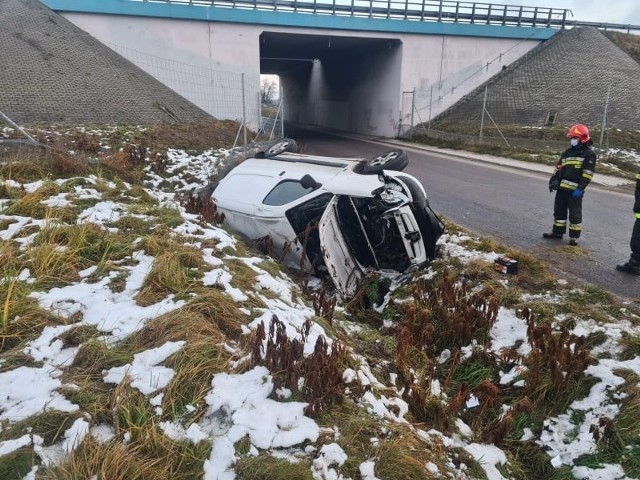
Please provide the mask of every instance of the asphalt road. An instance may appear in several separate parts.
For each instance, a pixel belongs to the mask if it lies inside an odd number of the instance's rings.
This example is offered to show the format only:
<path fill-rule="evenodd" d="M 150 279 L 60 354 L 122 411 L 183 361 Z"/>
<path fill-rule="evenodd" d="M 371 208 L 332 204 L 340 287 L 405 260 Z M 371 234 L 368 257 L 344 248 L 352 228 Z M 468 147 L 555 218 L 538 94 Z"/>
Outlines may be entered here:
<path fill-rule="evenodd" d="M 551 229 L 554 195 L 548 191 L 547 183 L 552 169 L 547 174 L 503 166 L 405 147 L 411 161 L 405 170 L 423 182 L 433 209 L 451 221 L 478 235 L 492 237 L 501 243 L 524 251 L 547 262 L 563 277 L 574 282 L 597 285 L 625 299 L 640 302 L 640 278 L 617 272 L 614 265 L 627 261 L 630 253 L 629 243 L 634 217 L 632 212 L 633 194 L 628 188 L 604 187 L 592 183 L 586 191 L 583 206 L 583 231 L 578 247 L 569 246 L 566 240 L 543 240 L 542 233 Z M 297 140 L 304 153 L 332 156 L 357 157 L 373 157 L 390 148 L 374 141 L 332 136 L 322 133 L 294 130 L 287 135 Z"/>

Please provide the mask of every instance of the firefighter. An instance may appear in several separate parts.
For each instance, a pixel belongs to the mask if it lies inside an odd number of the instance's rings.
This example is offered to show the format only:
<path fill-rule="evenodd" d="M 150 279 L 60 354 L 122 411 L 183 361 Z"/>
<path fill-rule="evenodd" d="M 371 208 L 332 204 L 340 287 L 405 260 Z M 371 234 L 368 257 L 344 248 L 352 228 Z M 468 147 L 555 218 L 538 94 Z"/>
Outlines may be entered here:
<path fill-rule="evenodd" d="M 620 271 L 636 275 L 640 275 L 640 172 L 636 176 L 635 201 L 633 209 L 636 219 L 634 224 L 630 243 L 631 251 L 631 255 L 629 261 L 621 265 L 617 265 L 616 269 Z"/>
<path fill-rule="evenodd" d="M 556 169 L 549 182 L 549 188 L 551 192 L 556 191 L 554 203 L 554 221 L 551 233 L 544 233 L 543 237 L 547 239 L 562 239 L 567 229 L 567 216 L 569 221 L 569 243 L 577 246 L 577 239 L 581 236 L 582 226 L 582 203 L 584 192 L 595 172 L 596 156 L 591 147 L 593 143 L 590 137 L 588 128 L 582 124 L 577 124 L 569 128 L 567 135 L 570 139 L 571 146 L 562 154 L 557 164 Z"/>

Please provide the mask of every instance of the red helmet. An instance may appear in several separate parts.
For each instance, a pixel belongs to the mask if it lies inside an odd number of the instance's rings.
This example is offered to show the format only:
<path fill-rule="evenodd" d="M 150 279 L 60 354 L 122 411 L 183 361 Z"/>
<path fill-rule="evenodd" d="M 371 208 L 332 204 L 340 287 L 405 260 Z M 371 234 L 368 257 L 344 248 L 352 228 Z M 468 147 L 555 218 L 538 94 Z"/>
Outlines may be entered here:
<path fill-rule="evenodd" d="M 569 128 L 567 135 L 569 137 L 573 137 L 578 138 L 581 143 L 587 142 L 590 138 L 589 130 L 585 125 L 581 124 L 577 124 Z"/>

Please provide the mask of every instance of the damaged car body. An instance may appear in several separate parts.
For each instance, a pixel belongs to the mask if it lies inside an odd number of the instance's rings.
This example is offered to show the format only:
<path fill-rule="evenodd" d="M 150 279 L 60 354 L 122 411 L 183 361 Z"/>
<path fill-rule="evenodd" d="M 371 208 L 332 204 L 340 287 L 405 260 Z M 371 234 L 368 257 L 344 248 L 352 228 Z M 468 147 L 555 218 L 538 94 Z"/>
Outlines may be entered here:
<path fill-rule="evenodd" d="M 307 155 L 291 152 L 290 144 L 284 144 L 245 160 L 228 172 L 215 188 L 212 197 L 228 226 L 250 239 L 269 238 L 272 256 L 279 258 L 290 267 L 329 276 L 338 290 L 345 296 L 353 295 L 365 274 L 370 271 L 404 272 L 423 265 L 435 257 L 437 241 L 445 228 L 430 206 L 424 188 L 415 178 L 400 171 L 408 162 L 405 151 L 392 150 L 370 160 Z"/>

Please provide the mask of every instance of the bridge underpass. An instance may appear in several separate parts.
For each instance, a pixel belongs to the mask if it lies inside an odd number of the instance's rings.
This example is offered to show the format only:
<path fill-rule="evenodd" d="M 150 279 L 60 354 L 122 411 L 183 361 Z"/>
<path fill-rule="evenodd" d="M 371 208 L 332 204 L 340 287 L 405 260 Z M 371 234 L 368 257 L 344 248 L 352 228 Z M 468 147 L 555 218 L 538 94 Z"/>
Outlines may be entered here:
<path fill-rule="evenodd" d="M 217 118 L 245 120 L 252 129 L 259 126 L 259 73 L 275 73 L 281 76 L 285 92 L 285 117 L 291 121 L 374 135 L 392 137 L 404 126 L 411 126 L 414 112 L 418 123 L 444 110 L 508 65 L 514 62 L 566 24 L 566 10 L 522 7 L 444 0 L 390 0 L 381 4 L 375 0 L 358 0 L 350 5 L 336 5 L 335 0 L 281 1 L 266 4 L 257 0 L 168 0 L 161 2 L 143 2 L 132 0 L 40 0 L 57 12 Z"/>
<path fill-rule="evenodd" d="M 286 122 L 354 132 L 384 135 L 388 132 L 378 132 L 376 117 L 382 115 L 387 117 L 385 124 L 393 124 L 399 117 L 398 108 L 400 96 L 400 71 L 402 44 L 399 39 L 383 38 L 348 37 L 333 35 L 312 35 L 275 32 L 265 32 L 260 35 L 260 74 L 275 74 L 279 76 L 283 96 L 284 116 Z"/>

